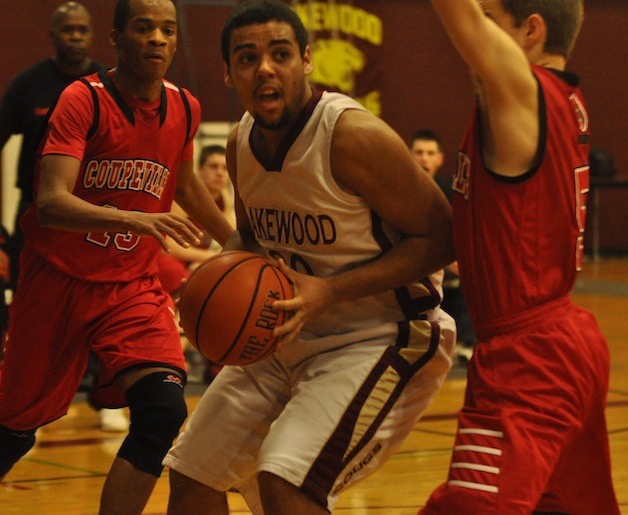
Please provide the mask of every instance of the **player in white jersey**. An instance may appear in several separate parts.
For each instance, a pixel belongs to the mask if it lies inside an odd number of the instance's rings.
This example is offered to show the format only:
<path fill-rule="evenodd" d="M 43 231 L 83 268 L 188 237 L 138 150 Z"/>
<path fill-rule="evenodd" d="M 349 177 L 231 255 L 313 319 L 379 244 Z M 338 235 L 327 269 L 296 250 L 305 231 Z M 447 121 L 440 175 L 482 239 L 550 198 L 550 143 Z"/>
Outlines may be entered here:
<path fill-rule="evenodd" d="M 226 248 L 246 248 L 275 257 L 294 284 L 295 299 L 275 303 L 275 308 L 293 312 L 289 321 L 274 331 L 282 340 L 280 348 L 269 358 L 245 367 L 226 366 L 206 391 L 164 464 L 171 468 L 170 514 L 229 513 L 224 491 L 238 488 L 255 514 L 329 513 L 341 491 L 375 471 L 397 449 L 433 398 L 451 366 L 455 334 L 454 320 L 439 309 L 440 287 L 426 277 L 453 261 L 449 204 L 433 181 L 416 166 L 402 139 L 391 128 L 343 94 L 313 92 L 306 78 L 313 70 L 306 32 L 296 14 L 283 2 L 258 0 L 239 5 L 224 26 L 222 42 L 227 84 L 234 87 L 247 112 L 229 138 L 227 158 L 235 190 L 239 238 L 231 239 Z"/>

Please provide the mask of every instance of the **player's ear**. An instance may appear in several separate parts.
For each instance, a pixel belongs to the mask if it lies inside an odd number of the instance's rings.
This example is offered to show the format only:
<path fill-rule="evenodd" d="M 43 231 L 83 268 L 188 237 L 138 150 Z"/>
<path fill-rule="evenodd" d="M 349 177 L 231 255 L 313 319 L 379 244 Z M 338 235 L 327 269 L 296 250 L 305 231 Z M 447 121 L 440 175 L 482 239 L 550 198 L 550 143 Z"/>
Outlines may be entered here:
<path fill-rule="evenodd" d="M 233 80 L 232 80 L 229 67 L 227 63 L 223 62 L 224 70 L 224 82 L 226 86 L 230 87 L 234 87 Z"/>
<path fill-rule="evenodd" d="M 112 29 L 110 33 L 109 40 L 111 45 L 115 47 L 116 47 L 118 43 L 119 37 L 118 31 L 116 29 Z"/>
<path fill-rule="evenodd" d="M 303 55 L 303 66 L 305 75 L 308 76 L 313 72 L 313 67 L 314 67 L 312 58 L 311 49 L 309 45 L 308 45 L 305 50 L 304 54 Z"/>
<path fill-rule="evenodd" d="M 526 47 L 531 47 L 538 45 L 544 46 L 547 35 L 547 29 L 545 21 L 541 15 L 534 13 L 527 18 L 524 22 L 525 27 L 524 40 Z"/>

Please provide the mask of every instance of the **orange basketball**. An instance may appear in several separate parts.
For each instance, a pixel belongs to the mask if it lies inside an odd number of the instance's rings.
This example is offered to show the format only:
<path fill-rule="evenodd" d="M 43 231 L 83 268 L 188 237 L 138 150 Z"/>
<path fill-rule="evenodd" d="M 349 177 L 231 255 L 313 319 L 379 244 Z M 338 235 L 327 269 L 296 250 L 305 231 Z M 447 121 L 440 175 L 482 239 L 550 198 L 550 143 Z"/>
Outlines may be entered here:
<path fill-rule="evenodd" d="M 284 322 L 289 316 L 288 312 L 276 311 L 271 308 L 274 301 L 292 298 L 292 289 L 289 281 L 281 271 L 259 255 L 243 251 L 225 251 L 209 259 L 196 268 L 185 284 L 179 302 L 180 324 L 191 344 L 210 360 L 219 364 L 234 365 L 246 365 L 268 356 L 275 349 L 276 341 L 272 336 L 273 329 Z"/>

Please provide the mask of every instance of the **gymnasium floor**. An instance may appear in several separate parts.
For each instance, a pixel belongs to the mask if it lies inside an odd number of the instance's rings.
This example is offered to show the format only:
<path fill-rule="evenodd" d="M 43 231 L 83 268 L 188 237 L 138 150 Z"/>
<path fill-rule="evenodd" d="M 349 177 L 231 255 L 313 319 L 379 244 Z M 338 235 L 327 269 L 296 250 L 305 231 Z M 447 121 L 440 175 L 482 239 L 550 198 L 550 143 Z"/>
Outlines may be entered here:
<path fill-rule="evenodd" d="M 38 444 L 10 473 L 4 483 L 0 483 L 0 514 L 55 515 L 90 515 L 98 513 L 98 500 L 106 473 L 124 436 L 102 433 L 98 428 L 98 416 L 78 397 L 67 417 L 38 430 Z M 435 401 L 396 455 L 377 473 L 344 494 L 340 499 L 335 513 L 350 515 L 414 515 L 432 490 L 446 477 L 451 445 L 454 437 L 456 412 L 461 403 L 465 382 L 464 367 L 456 366 Z M 607 414 L 613 464 L 613 476 L 622 514 L 628 515 L 628 344 L 628 258 L 618 259 L 605 258 L 600 262 L 590 262 L 586 264 L 574 291 L 574 301 L 594 312 L 608 339 L 612 362 L 610 392 L 608 397 Z M 167 470 L 159 481 L 144 514 L 165 514 L 168 492 Z M 248 514 L 245 504 L 237 494 L 230 494 L 231 513 Z M 201 388 L 192 386 L 187 397 L 190 409 L 196 405 Z"/>

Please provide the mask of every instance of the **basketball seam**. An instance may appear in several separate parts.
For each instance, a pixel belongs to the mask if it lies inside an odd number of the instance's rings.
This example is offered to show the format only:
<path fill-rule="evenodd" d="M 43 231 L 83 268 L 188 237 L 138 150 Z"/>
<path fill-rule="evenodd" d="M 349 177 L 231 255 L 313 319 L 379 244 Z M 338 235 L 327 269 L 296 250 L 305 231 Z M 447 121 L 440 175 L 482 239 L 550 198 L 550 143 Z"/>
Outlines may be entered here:
<path fill-rule="evenodd" d="M 243 264 L 251 260 L 260 258 L 258 256 L 251 256 L 240 261 L 231 266 L 220 278 L 214 285 L 205 298 L 197 316 L 195 331 L 195 340 L 200 351 L 201 345 L 199 339 L 200 326 L 206 307 L 214 292 L 222 282 L 234 269 Z M 203 265 L 200 265 L 194 272 L 198 271 Z"/>
<path fill-rule="evenodd" d="M 255 344 L 258 348 L 254 355 L 242 354 L 248 347 L 248 342 L 241 339 L 247 334 L 257 334 L 257 321 L 251 319 L 253 313 L 262 302 L 260 309 L 265 310 L 268 294 L 261 298 L 262 285 L 278 289 L 282 299 L 292 298 L 291 281 L 278 269 L 261 256 L 239 251 L 226 251 L 208 260 L 200 266 L 190 276 L 190 280 L 197 272 L 201 273 L 212 263 L 218 262 L 218 267 L 228 266 L 218 274 L 212 273 L 213 278 L 208 278 L 210 290 L 205 294 L 197 308 L 193 328 L 195 339 L 195 345 L 204 355 L 206 351 L 212 356 L 221 346 L 225 349 L 219 357 L 209 359 L 215 363 L 245 365 L 265 358 L 276 349 L 277 339 L 271 336 Z M 255 281 L 250 285 L 248 306 L 246 297 L 241 299 L 239 310 L 244 307 L 244 317 L 232 320 L 237 323 L 235 332 L 227 331 L 220 331 L 212 336 L 203 330 L 203 322 L 207 312 L 212 320 L 225 314 L 224 309 L 218 305 L 209 312 L 210 306 L 216 303 L 212 300 L 218 295 L 225 296 L 223 282 L 234 274 L 255 275 Z M 284 323 L 289 318 L 286 310 L 277 311 L 270 307 L 276 314 L 276 322 L 273 328 Z M 230 263 L 220 264 L 220 257 L 241 253 L 246 256 L 233 256 L 240 261 Z M 217 346 L 211 344 L 212 338 L 217 338 L 223 343 Z M 233 334 L 229 343 L 225 346 L 225 339 L 229 333 Z M 267 345 L 259 347 L 259 343 L 265 341 Z M 185 298 L 185 287 L 180 297 Z M 248 265 L 249 261 L 254 261 L 255 265 Z M 228 303 L 228 295 L 222 300 Z M 194 291 L 200 293 L 198 285 Z M 249 271 L 251 266 L 256 270 Z M 202 342 L 200 336 L 205 337 Z"/>
<path fill-rule="evenodd" d="M 257 276 L 257 280 L 255 288 L 253 292 L 249 306 L 238 331 L 235 336 L 231 344 L 224 354 L 219 358 L 218 362 L 221 363 L 231 352 L 235 346 L 243 332 L 256 299 L 260 288 L 261 279 L 265 271 L 270 265 L 268 264 L 263 264 Z"/>
<path fill-rule="evenodd" d="M 282 298 L 286 300 L 286 291 L 284 287 L 284 282 L 279 274 L 277 270 L 274 266 L 271 266 L 271 269 L 277 279 L 281 289 L 282 293 Z M 275 349 L 275 341 L 258 357 L 257 361 L 264 358 L 269 354 Z M 281 323 L 285 322 L 286 317 L 286 313 L 282 309 L 282 318 Z"/>

